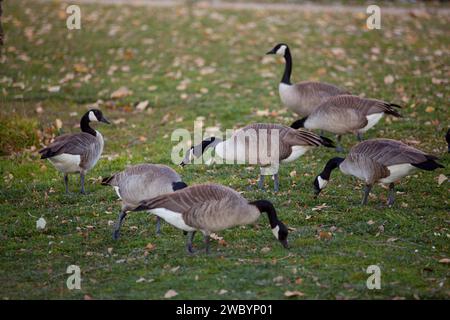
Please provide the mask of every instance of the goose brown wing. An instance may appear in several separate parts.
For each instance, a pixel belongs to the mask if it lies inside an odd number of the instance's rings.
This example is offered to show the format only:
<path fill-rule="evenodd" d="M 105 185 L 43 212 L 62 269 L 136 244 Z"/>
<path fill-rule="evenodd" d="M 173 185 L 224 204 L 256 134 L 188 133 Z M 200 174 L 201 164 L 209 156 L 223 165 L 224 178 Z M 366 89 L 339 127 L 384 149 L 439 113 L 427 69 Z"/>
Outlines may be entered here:
<path fill-rule="evenodd" d="M 42 159 L 51 157 L 65 153 L 75 155 L 82 155 L 89 151 L 97 142 L 96 137 L 92 135 L 87 133 L 82 132 L 80 133 L 63 135 L 55 138 L 55 141 L 45 148 L 39 151 Z"/>

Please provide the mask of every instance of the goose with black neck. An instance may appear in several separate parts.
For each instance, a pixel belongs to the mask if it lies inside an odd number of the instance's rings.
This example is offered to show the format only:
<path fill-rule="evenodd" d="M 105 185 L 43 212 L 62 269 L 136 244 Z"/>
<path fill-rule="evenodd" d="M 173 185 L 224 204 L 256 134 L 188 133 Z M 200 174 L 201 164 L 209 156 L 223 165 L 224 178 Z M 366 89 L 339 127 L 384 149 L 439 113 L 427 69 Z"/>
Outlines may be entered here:
<path fill-rule="evenodd" d="M 80 125 L 81 133 L 66 134 L 56 137 L 54 141 L 48 146 L 39 151 L 41 155 L 41 159 L 48 159 L 56 169 L 64 174 L 65 192 L 69 193 L 68 182 L 68 175 L 72 173 L 80 173 L 81 193 L 85 195 L 85 176 L 87 172 L 95 166 L 102 153 L 104 145 L 103 137 L 99 131 L 93 129 L 89 124 L 93 122 L 102 122 L 108 124 L 110 123 L 103 115 L 101 111 L 97 109 L 91 109 L 84 114 L 80 121 Z"/>

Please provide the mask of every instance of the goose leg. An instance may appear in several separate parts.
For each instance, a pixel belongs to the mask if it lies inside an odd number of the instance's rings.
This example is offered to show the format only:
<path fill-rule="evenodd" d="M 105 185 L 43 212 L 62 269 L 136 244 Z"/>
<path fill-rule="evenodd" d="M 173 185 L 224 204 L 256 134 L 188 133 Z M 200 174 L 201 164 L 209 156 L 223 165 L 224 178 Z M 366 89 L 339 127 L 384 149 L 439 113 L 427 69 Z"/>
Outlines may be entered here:
<path fill-rule="evenodd" d="M 390 183 L 389 186 L 388 204 L 388 206 L 392 206 L 395 200 L 395 194 L 394 185 L 395 187 L 394 183 Z"/>
<path fill-rule="evenodd" d="M 362 205 L 366 205 L 368 200 L 368 197 L 372 188 L 372 185 L 366 185 L 364 190 L 364 194 L 362 202 Z"/>
<path fill-rule="evenodd" d="M 85 175 L 82 171 L 82 173 L 80 173 L 81 190 L 81 192 L 80 190 L 81 194 L 86 194 L 85 189 Z"/>
<path fill-rule="evenodd" d="M 209 254 L 210 252 L 210 238 L 209 234 L 205 235 L 204 235 L 205 251 L 206 254 Z"/>
<path fill-rule="evenodd" d="M 279 191 L 279 177 L 278 173 L 277 173 L 273 175 L 274 181 L 274 191 L 277 192 Z"/>
<path fill-rule="evenodd" d="M 336 149 L 336 151 L 342 153 L 340 152 L 344 152 L 344 150 L 341 144 L 341 137 L 343 136 L 339 135 L 336 135 L 337 144 Z"/>
<path fill-rule="evenodd" d="M 161 233 L 161 218 L 157 216 L 156 219 L 156 235 L 160 235 Z"/>
<path fill-rule="evenodd" d="M 64 174 L 64 179 L 65 189 L 65 193 L 67 194 L 69 193 L 68 184 L 69 180 L 68 182 L 68 174 Z"/>
<path fill-rule="evenodd" d="M 258 182 L 258 185 L 259 189 L 264 190 L 264 175 L 260 174 Z"/>
<path fill-rule="evenodd" d="M 194 253 L 192 246 L 193 238 L 194 240 L 195 231 L 190 231 L 192 232 L 187 232 L 187 236 L 186 247 L 187 252 L 190 254 Z"/>
<path fill-rule="evenodd" d="M 358 132 L 357 135 L 357 139 L 360 143 L 361 141 L 362 143 L 363 139 L 362 133 Z"/>
<path fill-rule="evenodd" d="M 125 211 L 121 211 L 119 214 L 117 221 L 114 228 L 113 235 L 113 239 L 116 240 L 119 238 L 120 233 L 120 229 L 124 219 L 126 216 L 127 215 Z"/>

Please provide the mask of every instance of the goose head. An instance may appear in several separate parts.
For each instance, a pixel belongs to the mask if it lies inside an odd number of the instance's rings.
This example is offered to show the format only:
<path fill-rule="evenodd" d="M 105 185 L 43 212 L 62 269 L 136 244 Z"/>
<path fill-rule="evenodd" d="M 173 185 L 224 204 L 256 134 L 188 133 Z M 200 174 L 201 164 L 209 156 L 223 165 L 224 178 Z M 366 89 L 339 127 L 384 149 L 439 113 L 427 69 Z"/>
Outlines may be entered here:
<path fill-rule="evenodd" d="M 314 183 L 314 193 L 316 198 L 320 193 L 327 185 L 329 181 L 331 174 L 332 171 L 340 166 L 340 165 L 345 159 L 346 158 L 342 158 L 336 157 L 329 160 L 326 165 L 322 172 L 315 178 Z"/>
<path fill-rule="evenodd" d="M 184 158 L 180 164 L 181 168 L 188 164 L 192 163 L 195 159 L 200 157 L 208 148 L 212 148 L 216 146 L 218 143 L 222 141 L 222 140 L 215 137 L 209 137 L 204 140 L 199 144 L 191 147 L 186 153 L 185 157 Z"/>
<path fill-rule="evenodd" d="M 289 49 L 288 45 L 284 43 L 279 43 L 269 51 L 266 53 L 267 55 L 272 54 L 280 55 L 284 57 L 286 53 Z"/>
<path fill-rule="evenodd" d="M 90 123 L 91 122 L 102 122 L 108 124 L 110 124 L 110 122 L 104 117 L 102 112 L 98 109 L 90 109 L 85 115 L 85 117 L 87 117 Z"/>

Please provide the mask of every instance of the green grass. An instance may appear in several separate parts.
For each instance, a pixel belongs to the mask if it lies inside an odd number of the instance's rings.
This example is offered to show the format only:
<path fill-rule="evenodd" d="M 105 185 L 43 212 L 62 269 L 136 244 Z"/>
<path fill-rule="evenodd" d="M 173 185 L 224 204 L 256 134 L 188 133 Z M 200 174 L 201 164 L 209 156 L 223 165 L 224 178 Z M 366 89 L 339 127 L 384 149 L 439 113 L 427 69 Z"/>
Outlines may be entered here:
<path fill-rule="evenodd" d="M 441 162 L 448 167 L 450 160 L 443 137 L 449 122 L 448 96 L 449 44 L 448 17 L 383 16 L 381 31 L 366 31 L 365 18 L 358 15 L 291 13 L 285 12 L 191 11 L 185 8 L 163 9 L 139 7 L 82 5 L 82 30 L 68 31 L 65 27 L 64 6 L 57 4 L 35 4 L 31 1 L 6 1 L 3 20 L 7 37 L 0 68 L 0 114 L 2 119 L 24 118 L 38 124 L 40 143 L 21 152 L 0 158 L 0 297 L 5 299 L 44 298 L 82 299 L 86 295 L 99 299 L 116 298 L 159 299 L 170 289 L 177 290 L 180 299 L 283 299 L 285 290 L 300 290 L 306 299 L 367 298 L 449 299 L 449 266 L 438 261 L 449 256 L 449 204 L 448 182 L 438 186 L 438 176 L 448 171 L 418 172 L 400 183 L 395 208 L 380 207 L 386 200 L 386 190 L 376 185 L 367 207 L 361 207 L 362 186 L 360 182 L 336 172 L 329 186 L 317 200 L 312 197 L 312 180 L 336 152 L 319 148 L 281 169 L 281 192 L 247 191 L 248 182 L 255 184 L 257 171 L 235 166 L 188 166 L 181 170 L 170 162 L 170 152 L 175 143 L 170 141 L 170 135 L 175 128 L 193 129 L 193 121 L 199 116 L 206 117 L 205 125 L 232 128 L 259 121 L 289 124 L 294 118 L 290 112 L 282 112 L 276 88 L 284 67 L 280 60 L 265 58 L 264 53 L 279 41 L 291 44 L 294 61 L 293 81 L 315 79 L 337 84 L 354 92 L 402 104 L 404 118 L 397 121 L 385 119 L 367 134 L 366 138 L 383 137 L 401 139 L 442 158 Z M 115 220 L 120 206 L 114 191 L 99 184 L 100 178 L 139 162 L 166 163 L 177 169 L 189 185 L 210 181 L 233 187 L 249 199 L 266 198 L 274 202 L 282 220 L 295 230 L 290 233 L 291 250 L 285 250 L 274 240 L 264 216 L 256 225 L 231 229 L 220 233 L 226 242 L 226 248 L 214 240 L 211 255 L 186 256 L 182 232 L 164 223 L 162 237 L 154 237 L 155 218 L 143 213 L 130 214 L 125 221 L 120 241 L 112 241 L 110 222 Z M 75 132 L 80 117 L 95 101 L 114 125 L 97 125 L 105 138 L 104 156 L 88 175 L 87 196 L 78 195 L 78 177 L 72 175 L 70 185 L 73 194 L 65 195 L 62 177 L 48 162 L 40 160 L 36 151 L 51 138 L 58 118 L 63 124 L 60 132 Z M 372 264 L 380 265 L 382 273 L 382 290 L 367 290 L 365 269 Z M 80 266 L 82 273 L 82 290 L 67 290 L 65 269 L 72 264 Z M 123 85 L 134 92 L 130 97 L 112 101 L 109 95 Z M 153 112 L 135 112 L 134 104 L 147 99 Z M 47 222 L 47 229 L 39 232 L 34 224 L 41 215 Z M 257 116 L 256 110 L 279 111 L 272 116 Z M 318 237 L 320 231 L 331 232 L 333 237 L 327 241 Z M 185 90 L 175 89 L 184 78 L 191 81 Z M 28 143 L 17 130 L 16 146 Z M 342 140 L 347 150 L 355 141 L 353 136 Z M 386 85 L 383 78 L 390 74 L 395 76 L 394 83 Z M 61 85 L 60 92 L 49 92 L 48 87 Z M 320 210 L 312 210 L 323 202 L 328 206 Z M 198 236 L 194 245 L 201 250 L 202 244 Z M 154 250 L 145 249 L 148 243 L 155 245 Z M 153 282 L 135 282 L 142 277 Z M 113 65 L 118 71 L 107 74 Z M 281 283 L 272 281 L 282 275 Z M 221 288 L 229 291 L 220 296 Z"/>

